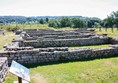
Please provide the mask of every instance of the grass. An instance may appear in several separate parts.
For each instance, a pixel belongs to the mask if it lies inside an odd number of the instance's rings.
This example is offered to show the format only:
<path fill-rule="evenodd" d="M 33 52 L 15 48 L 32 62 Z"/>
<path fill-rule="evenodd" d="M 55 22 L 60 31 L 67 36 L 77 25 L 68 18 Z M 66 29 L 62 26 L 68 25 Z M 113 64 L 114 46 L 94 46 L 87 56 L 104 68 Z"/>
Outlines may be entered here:
<path fill-rule="evenodd" d="M 15 28 L 22 29 L 46 29 L 59 30 L 74 30 L 76 28 L 65 27 L 67 28 L 58 28 L 48 27 L 48 24 L 23 24 L 25 25 L 21 24 L 16 24 L 18 25 L 14 24 L 9 24 L 5 25 L 0 25 L 0 29 L 6 29 L 7 30 Z"/>
<path fill-rule="evenodd" d="M 92 28 L 95 29 L 96 33 L 99 34 L 108 34 L 108 36 L 113 37 L 118 37 L 118 29 L 117 28 L 113 28 L 113 32 L 112 33 L 112 28 L 108 28 L 107 30 L 107 32 L 105 28 L 101 28 L 101 32 L 99 29 L 100 28 Z"/>
<path fill-rule="evenodd" d="M 101 59 L 97 60 L 87 61 L 80 62 L 82 61 L 74 62 L 62 63 L 58 64 L 48 65 L 39 66 L 41 65 L 35 67 L 29 68 L 31 73 L 31 83 L 117 83 L 118 81 L 118 57 L 114 58 Z M 16 76 L 15 76 L 11 74 L 9 74 L 6 79 L 5 83 L 13 83 L 14 80 L 17 80 Z"/>
<path fill-rule="evenodd" d="M 36 66 L 32 64 L 29 68 L 31 73 L 31 83 L 117 83 L 118 81 L 118 57 L 113 58 L 99 59 L 88 61 L 80 61 L 64 63 L 61 63 L 49 65 L 36 65 Z M 0 49 L 1 49 L 3 45 L 9 42 L 15 37 L 16 37 L 14 33 L 10 32 L 7 32 L 5 36 L 1 35 L 0 36 Z M 108 34 L 108 36 L 113 36 L 118 37 L 118 31 L 115 29 L 113 33 L 111 32 L 110 27 L 106 33 L 104 29 L 102 29 L 101 33 L 98 28 L 97 30 L 96 28 L 96 32 L 100 34 Z M 9 73 L 4 83 L 13 83 L 13 81 L 17 80 L 17 77 Z M 106 44 L 102 45 L 87 46 L 83 46 L 83 47 L 96 48 L 100 48 L 107 47 L 111 44 Z M 70 28 L 64 28 L 61 30 L 70 30 Z M 45 27 L 41 28 L 44 29 L 44 28 Z"/>
<path fill-rule="evenodd" d="M 8 24 L 6 25 L 0 25 L 0 29 L 5 29 L 12 28 L 16 28 L 16 27 L 20 29 L 47 29 L 60 30 L 74 30 L 78 28 L 72 28 L 68 27 L 64 28 L 56 28 L 48 27 L 48 24 L 23 24 L 25 25 L 21 24 L 16 24 L 18 25 L 14 24 Z M 107 31 L 106 28 L 101 28 L 101 30 L 100 32 L 100 28 L 88 28 L 91 29 L 95 29 L 95 31 L 99 34 L 108 34 L 108 36 L 113 36 L 117 37 L 118 35 L 118 28 L 113 28 L 113 30 L 112 32 L 112 28 L 107 28 Z"/>
<path fill-rule="evenodd" d="M 104 44 L 100 45 L 95 45 L 83 46 L 75 46 L 69 47 L 69 49 L 76 48 L 105 48 L 110 46 L 112 44 Z"/>
<path fill-rule="evenodd" d="M 5 35 L 0 34 L 0 51 L 2 49 L 4 45 L 11 42 L 13 38 L 18 37 L 14 34 L 16 33 L 10 32 L 6 32 Z"/>
<path fill-rule="evenodd" d="M 48 25 L 46 24 L 33 24 L 29 25 L 31 24 L 27 24 L 21 25 L 23 24 L 16 24 L 18 25 L 14 24 L 7 24 L 9 25 L 4 25 L 0 26 L 0 29 L 4 29 L 13 28 L 26 29 L 49 29 Z"/>

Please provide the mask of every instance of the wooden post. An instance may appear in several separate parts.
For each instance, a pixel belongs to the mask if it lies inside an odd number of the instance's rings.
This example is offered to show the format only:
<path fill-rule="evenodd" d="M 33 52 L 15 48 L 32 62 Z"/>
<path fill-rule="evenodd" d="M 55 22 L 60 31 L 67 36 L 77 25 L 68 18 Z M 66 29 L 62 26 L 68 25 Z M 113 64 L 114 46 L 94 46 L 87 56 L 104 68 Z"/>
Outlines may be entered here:
<path fill-rule="evenodd" d="M 22 83 L 22 78 L 18 77 L 18 83 Z"/>

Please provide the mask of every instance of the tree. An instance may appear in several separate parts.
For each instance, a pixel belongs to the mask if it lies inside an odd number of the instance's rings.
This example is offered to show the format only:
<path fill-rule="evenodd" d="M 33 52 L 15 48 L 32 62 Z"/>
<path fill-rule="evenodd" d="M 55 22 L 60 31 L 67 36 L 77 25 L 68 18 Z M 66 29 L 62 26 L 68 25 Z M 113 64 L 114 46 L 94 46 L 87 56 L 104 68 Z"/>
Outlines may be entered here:
<path fill-rule="evenodd" d="M 5 23 L 2 21 L 0 21 L 0 24 Z"/>
<path fill-rule="evenodd" d="M 108 16 L 107 19 L 108 27 L 113 27 L 114 23 L 114 18 L 112 16 Z"/>
<path fill-rule="evenodd" d="M 50 27 L 59 28 L 60 27 L 60 23 L 56 20 L 55 19 L 51 19 L 50 21 L 49 19 L 49 22 L 48 26 Z"/>
<path fill-rule="evenodd" d="M 47 17 L 46 20 L 47 24 L 49 20 Z"/>
<path fill-rule="evenodd" d="M 40 19 L 39 22 L 40 24 L 44 24 L 44 20 L 42 19 Z"/>
<path fill-rule="evenodd" d="M 118 28 L 118 11 L 112 13 L 112 18 L 113 16 L 114 21 L 113 21 L 115 26 Z"/>
<path fill-rule="evenodd" d="M 86 22 L 85 21 L 78 18 L 73 18 L 71 19 L 72 25 L 72 27 L 77 28 L 81 28 L 86 27 Z"/>
<path fill-rule="evenodd" d="M 61 17 L 60 19 L 60 23 L 61 27 L 71 27 L 71 20 L 67 17 Z"/>
<path fill-rule="evenodd" d="M 118 27 L 118 11 L 114 12 L 112 12 L 111 15 L 107 16 L 108 17 L 103 20 L 104 24 L 104 27 L 115 27 L 113 26 Z"/>
<path fill-rule="evenodd" d="M 92 18 L 87 21 L 87 25 L 89 28 L 93 28 L 95 23 L 97 23 L 101 24 L 101 20 L 97 18 Z"/>
<path fill-rule="evenodd" d="M 95 28 L 101 28 L 101 27 L 100 23 L 95 22 L 93 26 Z"/>

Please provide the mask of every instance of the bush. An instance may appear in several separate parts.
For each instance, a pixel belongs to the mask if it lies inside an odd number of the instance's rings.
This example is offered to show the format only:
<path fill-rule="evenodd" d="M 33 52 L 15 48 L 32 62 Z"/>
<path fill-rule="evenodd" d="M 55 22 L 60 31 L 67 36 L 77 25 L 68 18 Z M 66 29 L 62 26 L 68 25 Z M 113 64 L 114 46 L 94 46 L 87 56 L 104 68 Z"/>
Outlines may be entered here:
<path fill-rule="evenodd" d="M 60 26 L 60 24 L 57 20 L 51 19 L 49 22 L 48 26 L 50 27 L 59 28 Z"/>

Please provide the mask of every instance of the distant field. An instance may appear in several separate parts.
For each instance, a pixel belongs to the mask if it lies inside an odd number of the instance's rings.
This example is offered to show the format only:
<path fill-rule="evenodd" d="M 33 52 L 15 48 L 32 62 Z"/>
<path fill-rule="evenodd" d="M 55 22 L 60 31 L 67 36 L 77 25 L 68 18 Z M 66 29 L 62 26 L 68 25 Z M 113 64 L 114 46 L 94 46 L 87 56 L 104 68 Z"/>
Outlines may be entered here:
<path fill-rule="evenodd" d="M 21 24 L 16 24 L 18 25 L 14 24 L 9 24 L 5 25 L 0 25 L 0 29 L 6 29 L 13 28 L 26 29 L 48 29 L 61 30 L 73 30 L 78 28 L 72 28 L 68 27 L 64 28 L 56 28 L 48 27 L 48 24 L 23 24 L 25 25 Z M 113 36 L 117 37 L 118 35 L 118 28 L 106 28 L 108 29 L 104 28 L 99 29 L 101 28 L 87 28 L 90 29 L 95 29 L 95 31 L 99 34 L 108 34 L 108 36 Z"/>
<path fill-rule="evenodd" d="M 48 29 L 48 25 L 46 24 L 41 25 L 43 24 L 23 24 L 25 25 L 21 24 L 16 24 L 18 25 L 14 24 L 8 24 L 6 25 L 0 25 L 0 29 L 4 29 L 13 28 L 26 29 L 40 29 L 38 28 L 43 29 Z"/>
<path fill-rule="evenodd" d="M 49 65 L 45 65 L 41 66 L 42 65 L 36 65 L 36 66 L 32 64 L 29 68 L 31 73 L 31 83 L 118 83 L 118 57 L 114 57 L 116 58 L 99 59 L 88 61 L 79 61 L 73 62 L 61 63 Z M 13 38 L 17 37 L 14 33 L 10 32 L 6 32 L 5 37 L 4 35 L 0 35 L 0 49 L 2 49 L 3 45 L 10 42 Z M 118 37 L 118 32 L 116 28 L 112 34 L 110 27 L 106 33 L 104 29 L 102 29 L 101 33 L 98 28 L 97 30 L 96 28 L 96 32 L 100 34 L 105 33 L 103 34 L 107 33 L 109 37 L 110 36 L 113 36 Z M 5 83 L 13 83 L 13 81 L 17 80 L 17 77 L 11 74 L 8 74 L 7 79 L 6 77 Z M 107 47 L 110 45 L 108 44 L 104 44 L 106 45 L 102 45 L 86 46 L 83 47 L 97 48 L 100 48 Z M 63 29 L 58 29 L 61 30 L 69 30 L 73 28 L 61 28 Z M 41 29 L 49 29 L 48 27 L 44 27 Z M 79 47 L 74 47 L 77 48 Z M 28 26 L 27 28 L 29 28 Z M 72 48 L 71 46 L 70 48 Z"/>

